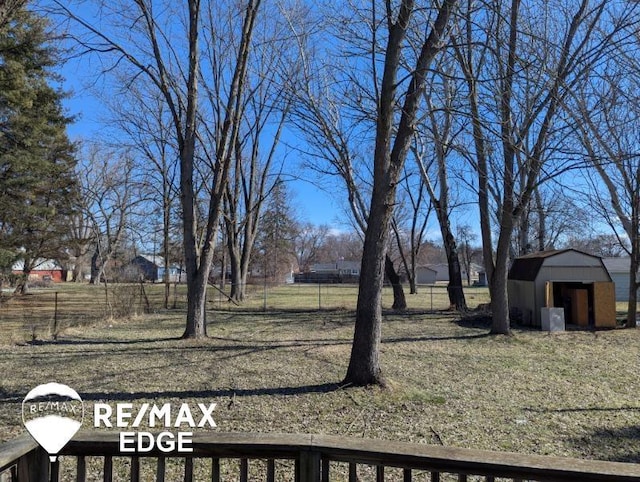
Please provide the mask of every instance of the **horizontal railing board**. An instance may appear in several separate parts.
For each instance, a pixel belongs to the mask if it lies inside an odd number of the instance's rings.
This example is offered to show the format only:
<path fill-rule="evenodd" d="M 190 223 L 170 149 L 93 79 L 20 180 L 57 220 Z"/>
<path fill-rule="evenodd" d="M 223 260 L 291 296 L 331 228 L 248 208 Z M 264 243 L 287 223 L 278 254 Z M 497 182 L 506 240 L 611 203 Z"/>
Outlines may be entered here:
<path fill-rule="evenodd" d="M 334 461 L 391 467 L 408 468 L 438 472 L 485 475 L 496 477 L 519 478 L 524 477 L 543 481 L 547 480 L 624 481 L 640 480 L 640 465 L 614 462 L 488 451 L 379 440 L 359 439 L 327 435 L 260 433 L 194 433 L 193 438 L 193 453 L 181 454 L 176 452 L 166 453 L 156 450 L 143 454 L 119 453 L 119 432 L 93 431 L 80 431 L 60 453 L 64 455 L 91 456 L 194 457 L 225 458 L 296 459 L 306 453 L 314 454 L 313 460 Z M 0 446 L 0 467 L 6 468 L 38 445 L 26 435 Z"/>
<path fill-rule="evenodd" d="M 313 437 L 313 447 L 320 451 L 332 460 L 368 464 L 412 468 L 426 470 L 467 474 L 490 475 L 498 477 L 515 478 L 522 477 L 524 473 L 536 480 L 586 480 L 602 481 L 611 480 L 640 480 L 640 465 L 615 462 L 501 452 L 489 451 L 370 439 L 356 439 L 322 435 Z"/>
<path fill-rule="evenodd" d="M 634 464 L 489 451 L 370 439 L 357 439 L 327 435 L 285 434 L 270 433 L 194 433 L 192 457 L 247 458 L 295 458 L 301 450 L 320 451 L 324 457 L 335 461 L 356 462 L 364 464 L 403 467 L 435 471 L 474 474 L 488 474 L 499 477 L 521 477 L 524 471 L 536 480 L 576 480 L 579 474 L 581 480 L 638 480 L 640 476 L 640 466 Z M 62 454 L 72 450 L 74 454 L 95 455 L 108 454 L 117 455 L 119 450 L 118 433 L 100 432 L 81 432 L 67 445 Z M 168 455 L 153 450 L 148 456 Z M 90 441 L 92 448 L 85 445 Z"/>
<path fill-rule="evenodd" d="M 24 434 L 1 444 L 0 445 L 0 472 L 4 471 L 16 463 L 19 458 L 27 454 L 39 446 L 37 443 L 29 434 Z"/>

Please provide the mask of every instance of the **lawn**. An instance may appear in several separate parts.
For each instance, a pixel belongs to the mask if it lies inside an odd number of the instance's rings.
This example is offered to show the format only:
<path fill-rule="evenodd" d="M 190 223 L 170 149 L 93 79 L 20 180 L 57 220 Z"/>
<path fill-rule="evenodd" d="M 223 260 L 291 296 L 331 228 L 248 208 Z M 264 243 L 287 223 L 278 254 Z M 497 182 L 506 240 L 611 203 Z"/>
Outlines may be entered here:
<path fill-rule="evenodd" d="M 27 392 L 38 384 L 55 381 L 71 386 L 82 396 L 88 415 L 96 401 L 142 403 L 218 403 L 214 418 L 220 431 L 319 433 L 504 451 L 634 462 L 640 462 L 640 403 L 638 399 L 640 330 L 578 331 L 551 334 L 517 328 L 513 337 L 487 336 L 487 326 L 442 310 L 447 301 L 441 289 L 434 295 L 434 311 L 427 291 L 408 300 L 414 308 L 403 314 L 386 313 L 383 327 L 382 366 L 390 385 L 386 389 L 340 387 L 348 362 L 353 325 L 353 288 L 344 287 L 330 304 L 331 288 L 325 287 L 326 310 L 310 309 L 318 300 L 318 286 L 289 286 L 268 291 L 267 311 L 262 311 L 265 295 L 258 287 L 247 304 L 240 308 L 212 297 L 208 340 L 186 341 L 178 339 L 185 327 L 182 310 L 160 310 L 159 290 L 147 290 L 154 313 L 138 314 L 126 319 L 106 318 L 101 288 L 67 286 L 59 288 L 57 320 L 62 329 L 54 342 L 48 332 L 53 315 L 53 290 L 43 291 L 21 300 L 13 300 L 0 307 L 0 402 L 0 435 L 3 441 L 24 432 L 21 419 L 21 402 Z M 486 302 L 486 291 L 469 290 L 470 304 Z"/>

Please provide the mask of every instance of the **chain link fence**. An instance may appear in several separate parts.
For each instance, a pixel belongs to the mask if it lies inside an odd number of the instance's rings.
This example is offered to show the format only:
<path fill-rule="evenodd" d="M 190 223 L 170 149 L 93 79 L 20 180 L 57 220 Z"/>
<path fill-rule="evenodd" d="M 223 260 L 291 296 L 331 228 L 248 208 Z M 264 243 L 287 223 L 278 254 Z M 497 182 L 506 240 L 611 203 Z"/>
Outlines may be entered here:
<path fill-rule="evenodd" d="M 25 295 L 18 296 L 5 292 L 0 299 L 0 343 L 35 342 L 46 339 L 55 339 L 62 330 L 71 327 L 112 320 L 129 319 L 151 313 L 173 313 L 186 310 L 187 292 L 185 284 L 171 284 L 168 288 L 160 283 L 116 283 L 93 286 L 83 284 L 61 283 L 45 288 L 37 288 Z M 306 311 L 355 310 L 359 286 L 352 284 L 305 283 L 289 284 L 276 284 L 265 282 L 245 286 L 245 299 L 238 301 L 230 299 L 231 285 L 209 287 L 207 301 L 209 310 L 270 312 L 277 311 Z M 419 285 L 418 293 L 412 294 L 404 287 L 408 309 L 412 311 L 431 311 L 446 310 L 449 306 L 446 285 Z M 487 288 L 470 287 L 465 289 L 468 305 L 471 309 L 489 300 Z M 392 287 L 385 287 L 383 293 L 383 309 L 391 309 L 393 302 Z"/>

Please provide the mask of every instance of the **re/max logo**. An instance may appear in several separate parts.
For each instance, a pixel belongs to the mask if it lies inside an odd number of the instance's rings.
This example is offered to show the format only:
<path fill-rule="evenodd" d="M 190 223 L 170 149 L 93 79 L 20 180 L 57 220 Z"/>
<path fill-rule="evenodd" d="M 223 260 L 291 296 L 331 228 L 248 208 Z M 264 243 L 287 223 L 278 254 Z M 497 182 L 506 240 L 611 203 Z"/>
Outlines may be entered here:
<path fill-rule="evenodd" d="M 213 428 L 217 426 L 213 418 L 213 413 L 216 407 L 216 403 L 206 404 L 198 403 L 195 412 L 186 402 L 175 407 L 168 403 L 160 405 L 144 403 L 135 411 L 132 403 L 119 403 L 115 405 L 115 411 L 111 405 L 104 403 L 95 403 L 94 408 L 94 427 L 139 428 L 144 422 L 147 427 L 181 428 L 185 426 L 191 428 Z M 120 451 L 124 453 L 139 452 L 149 452 L 156 448 L 162 452 L 170 452 L 176 449 L 180 452 L 193 452 L 192 441 L 193 432 L 178 432 L 177 435 L 167 430 L 156 435 L 142 430 L 141 432 L 120 432 Z"/>

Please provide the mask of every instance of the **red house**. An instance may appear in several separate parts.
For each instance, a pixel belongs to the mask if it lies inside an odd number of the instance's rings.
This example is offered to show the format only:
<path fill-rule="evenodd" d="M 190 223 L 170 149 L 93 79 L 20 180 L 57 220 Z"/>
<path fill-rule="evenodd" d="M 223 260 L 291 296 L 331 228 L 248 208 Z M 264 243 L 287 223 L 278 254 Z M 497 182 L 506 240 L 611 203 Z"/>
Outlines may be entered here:
<path fill-rule="evenodd" d="M 46 281 L 61 282 L 66 280 L 66 272 L 56 261 L 48 259 L 38 259 L 35 266 L 31 271 L 28 278 L 31 281 Z M 12 267 L 12 273 L 18 275 L 22 275 L 24 271 L 24 260 L 18 260 Z"/>

